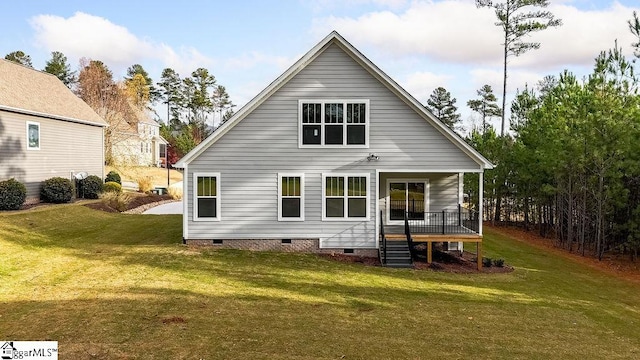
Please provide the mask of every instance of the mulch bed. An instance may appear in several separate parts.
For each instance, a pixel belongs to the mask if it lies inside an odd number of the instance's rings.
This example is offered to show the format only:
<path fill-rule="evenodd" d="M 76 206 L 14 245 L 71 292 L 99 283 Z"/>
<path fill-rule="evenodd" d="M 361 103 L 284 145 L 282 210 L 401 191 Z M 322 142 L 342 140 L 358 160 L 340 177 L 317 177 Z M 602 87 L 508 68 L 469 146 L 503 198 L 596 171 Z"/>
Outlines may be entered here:
<path fill-rule="evenodd" d="M 124 211 L 132 210 L 141 206 L 149 204 L 163 201 L 172 200 L 173 198 L 169 195 L 146 194 L 140 193 L 134 193 L 134 197 L 127 205 L 126 209 Z M 108 212 L 119 212 L 118 210 L 111 207 L 101 201 L 96 202 L 83 205 L 92 209 Z"/>
<path fill-rule="evenodd" d="M 460 256 L 458 252 L 448 252 L 434 251 L 431 265 L 426 263 L 426 253 L 423 257 L 419 254 L 417 259 L 414 259 L 414 269 L 419 270 L 428 270 L 441 272 L 460 273 L 480 273 L 477 269 L 477 262 L 473 253 L 465 252 Z M 359 263 L 368 266 L 381 266 L 379 258 L 348 255 L 342 254 L 319 254 L 321 257 L 336 261 L 348 263 Z M 506 265 L 502 267 L 483 267 L 481 273 L 508 273 L 514 271 L 513 267 Z"/>

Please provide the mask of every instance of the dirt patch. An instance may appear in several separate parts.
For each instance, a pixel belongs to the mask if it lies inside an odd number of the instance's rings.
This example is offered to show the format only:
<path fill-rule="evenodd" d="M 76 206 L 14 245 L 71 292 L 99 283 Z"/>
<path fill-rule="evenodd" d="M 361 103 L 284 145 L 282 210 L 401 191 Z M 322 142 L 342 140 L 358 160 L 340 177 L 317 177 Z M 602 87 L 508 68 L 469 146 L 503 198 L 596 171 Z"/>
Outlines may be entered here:
<path fill-rule="evenodd" d="M 164 324 L 181 323 L 185 323 L 187 322 L 186 319 L 176 316 L 171 317 L 162 319 L 162 323 Z"/>

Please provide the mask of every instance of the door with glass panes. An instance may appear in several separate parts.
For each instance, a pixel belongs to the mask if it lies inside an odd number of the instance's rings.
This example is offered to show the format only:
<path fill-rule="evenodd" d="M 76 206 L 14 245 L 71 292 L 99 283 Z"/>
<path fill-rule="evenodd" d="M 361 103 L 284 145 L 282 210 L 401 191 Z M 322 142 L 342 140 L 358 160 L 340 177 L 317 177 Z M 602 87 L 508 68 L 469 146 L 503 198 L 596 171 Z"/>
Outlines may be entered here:
<path fill-rule="evenodd" d="M 428 191 L 428 182 L 424 180 L 404 180 L 392 179 L 387 182 L 387 205 L 386 224 L 403 224 L 406 212 L 408 219 L 419 220 L 424 220 L 427 211 Z"/>

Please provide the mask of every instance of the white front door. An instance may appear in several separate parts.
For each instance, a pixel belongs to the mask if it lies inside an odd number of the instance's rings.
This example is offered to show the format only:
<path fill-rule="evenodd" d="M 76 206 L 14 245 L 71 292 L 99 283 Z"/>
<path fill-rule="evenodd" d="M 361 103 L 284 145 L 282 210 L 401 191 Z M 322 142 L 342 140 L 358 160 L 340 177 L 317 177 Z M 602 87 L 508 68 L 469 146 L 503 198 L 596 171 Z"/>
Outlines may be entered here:
<path fill-rule="evenodd" d="M 386 214 L 386 224 L 403 224 L 405 212 L 409 219 L 425 220 L 425 212 L 428 212 L 428 180 L 414 180 L 390 179 L 387 181 Z"/>

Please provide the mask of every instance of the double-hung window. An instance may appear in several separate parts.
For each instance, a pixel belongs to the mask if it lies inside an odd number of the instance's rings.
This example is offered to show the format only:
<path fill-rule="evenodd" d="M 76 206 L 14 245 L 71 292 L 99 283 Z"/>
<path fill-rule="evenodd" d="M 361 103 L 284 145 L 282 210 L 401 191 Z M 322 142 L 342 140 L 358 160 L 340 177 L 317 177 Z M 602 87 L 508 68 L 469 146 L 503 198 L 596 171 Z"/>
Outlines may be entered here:
<path fill-rule="evenodd" d="M 323 174 L 322 178 L 323 184 L 323 212 L 322 216 L 323 220 L 368 220 L 369 216 L 369 189 L 369 174 Z"/>
<path fill-rule="evenodd" d="M 304 174 L 278 174 L 278 221 L 304 221 Z"/>
<path fill-rule="evenodd" d="M 369 109 L 369 99 L 357 99 L 353 100 L 299 100 L 299 143 L 300 147 L 316 147 L 320 146 L 335 147 L 368 147 Z"/>
<path fill-rule="evenodd" d="M 26 121 L 27 141 L 27 150 L 40 150 L 40 124 L 37 122 Z"/>
<path fill-rule="evenodd" d="M 194 193 L 193 206 L 193 211 L 194 221 L 219 221 L 221 204 L 220 199 L 220 173 L 194 173 L 193 182 Z"/>

